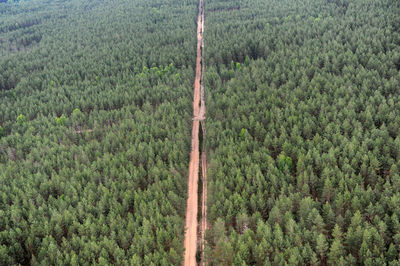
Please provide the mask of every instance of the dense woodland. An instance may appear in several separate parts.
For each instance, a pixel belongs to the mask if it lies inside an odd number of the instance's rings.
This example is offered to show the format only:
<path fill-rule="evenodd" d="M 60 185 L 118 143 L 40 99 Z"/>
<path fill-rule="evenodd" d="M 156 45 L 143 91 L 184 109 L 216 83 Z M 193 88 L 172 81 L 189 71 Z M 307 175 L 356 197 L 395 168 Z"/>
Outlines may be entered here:
<path fill-rule="evenodd" d="M 209 154 L 208 213 L 210 228 L 206 235 L 206 256 L 208 265 L 400 265 L 400 2 L 395 0 L 205 0 L 205 81 L 207 109 L 205 145 Z M 189 155 L 196 39 L 197 0 L 37 0 L 33 1 L 0 1 L 0 265 L 111 265 L 181 265 L 182 259 Z"/>
<path fill-rule="evenodd" d="M 232 1 L 206 0 L 205 50 L 207 102 L 207 143 L 210 155 L 208 203 L 210 229 L 207 235 L 207 257 L 210 265 L 400 265 L 400 259 L 400 46 L 400 2 L 396 0 L 250 0 Z"/>
<path fill-rule="evenodd" d="M 94 265 L 180 265 L 182 261 L 187 180 L 187 167 L 189 159 L 192 92 L 195 58 L 197 1 L 193 0 L 94 0 L 51 1 L 49 0 L 0 3 L 0 265 Z"/>

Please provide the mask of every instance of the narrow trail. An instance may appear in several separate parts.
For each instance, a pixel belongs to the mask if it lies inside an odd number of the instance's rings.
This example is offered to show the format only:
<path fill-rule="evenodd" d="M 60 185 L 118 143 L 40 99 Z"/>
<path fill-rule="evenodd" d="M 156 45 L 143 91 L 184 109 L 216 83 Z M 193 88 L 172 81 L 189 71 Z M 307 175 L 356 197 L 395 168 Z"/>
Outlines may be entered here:
<path fill-rule="evenodd" d="M 203 139 L 205 135 L 205 129 L 204 122 L 206 110 L 205 108 L 204 91 L 202 83 L 204 67 L 202 57 L 203 43 L 204 20 L 203 5 L 202 0 L 199 0 L 197 27 L 197 35 L 196 62 L 195 79 L 193 93 L 193 122 L 192 127 L 191 150 L 188 175 L 188 194 L 185 225 L 185 237 L 184 244 L 185 252 L 183 265 L 188 266 L 196 266 L 196 258 L 198 238 L 198 222 L 197 218 L 198 210 L 198 188 L 199 174 L 200 152 L 200 141 L 199 136 L 200 124 L 201 122 Z M 204 190 L 204 183 L 207 184 L 204 182 L 204 178 L 206 171 L 206 157 L 204 151 L 201 156 L 202 162 L 203 189 L 202 202 L 202 220 L 206 218 L 204 214 L 205 209 L 206 197 L 207 189 Z M 200 237 L 201 247 L 204 251 L 204 231 L 207 227 L 203 227 L 203 220 L 200 227 L 201 232 Z"/>
<path fill-rule="evenodd" d="M 201 230 L 201 265 L 204 266 L 206 265 L 205 260 L 204 249 L 205 251 L 205 233 L 208 228 L 207 217 L 207 165 L 206 152 L 203 151 L 201 156 L 202 168 L 202 185 L 203 183 L 202 190 L 202 204 L 201 208 L 202 210 L 201 227 L 200 232 Z"/>

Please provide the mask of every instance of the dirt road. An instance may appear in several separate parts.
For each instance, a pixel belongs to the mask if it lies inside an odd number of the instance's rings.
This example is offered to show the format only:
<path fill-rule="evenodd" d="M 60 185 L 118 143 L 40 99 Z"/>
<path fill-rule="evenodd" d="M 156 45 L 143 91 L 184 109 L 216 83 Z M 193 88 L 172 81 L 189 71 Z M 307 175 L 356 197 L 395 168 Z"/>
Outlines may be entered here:
<path fill-rule="evenodd" d="M 197 240 L 197 231 L 198 223 L 197 219 L 198 207 L 198 189 L 199 167 L 199 155 L 200 151 L 199 142 L 199 127 L 201 122 L 205 117 L 205 113 L 204 96 L 203 96 L 201 83 L 203 74 L 202 61 L 203 32 L 204 28 L 204 17 L 203 13 L 202 0 L 199 0 L 197 28 L 197 39 L 196 64 L 193 103 L 193 122 L 192 129 L 191 150 L 188 177 L 188 194 L 186 216 L 184 248 L 185 248 L 184 261 L 183 265 L 188 266 L 192 266 L 196 265 Z"/>

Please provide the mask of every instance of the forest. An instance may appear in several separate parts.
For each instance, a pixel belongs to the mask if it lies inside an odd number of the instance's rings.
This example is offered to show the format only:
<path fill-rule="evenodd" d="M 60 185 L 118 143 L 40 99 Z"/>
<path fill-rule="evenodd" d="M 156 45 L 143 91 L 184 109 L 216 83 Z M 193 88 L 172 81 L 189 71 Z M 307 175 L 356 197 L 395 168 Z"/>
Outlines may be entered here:
<path fill-rule="evenodd" d="M 204 84 L 207 113 L 205 121 L 206 131 L 201 140 L 208 157 L 208 187 L 205 265 L 400 265 L 400 1 L 394 0 L 204 0 Z M 183 265 L 185 220 L 191 140 L 193 85 L 195 76 L 198 0 L 0 0 L 0 265 Z"/>
<path fill-rule="evenodd" d="M 91 1 L 87 0 L 57 1 L 41 0 L 0 3 L 0 233 L 0 265 L 178 265 L 182 262 L 188 155 L 190 151 L 191 101 L 195 59 L 197 0 L 165 0 L 161 1 L 117 0 Z"/>
<path fill-rule="evenodd" d="M 400 261 L 400 90 L 400 2 L 391 0 L 265 0 L 239 1 L 205 0 L 205 84 L 207 95 L 207 142 L 210 161 L 208 180 L 208 214 L 210 229 L 207 233 L 207 259 L 209 265 L 398 265 Z"/>

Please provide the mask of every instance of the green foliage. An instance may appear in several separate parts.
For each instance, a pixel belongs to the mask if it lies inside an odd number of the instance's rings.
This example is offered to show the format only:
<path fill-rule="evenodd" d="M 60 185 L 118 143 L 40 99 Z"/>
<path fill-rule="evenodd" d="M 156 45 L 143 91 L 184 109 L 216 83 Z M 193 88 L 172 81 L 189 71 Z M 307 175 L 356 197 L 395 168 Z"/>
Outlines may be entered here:
<path fill-rule="evenodd" d="M 250 60 L 248 55 L 246 55 L 244 63 L 247 68 L 249 65 Z"/>
<path fill-rule="evenodd" d="M 242 141 L 245 140 L 246 136 L 248 133 L 246 129 L 244 128 L 242 128 L 239 134 L 239 136 Z"/>
<path fill-rule="evenodd" d="M 207 94 L 207 133 L 206 144 L 211 155 L 208 173 L 208 205 L 210 228 L 224 224 L 224 230 L 210 230 L 207 240 L 207 259 L 211 265 L 334 265 L 394 265 L 400 260 L 398 244 L 400 239 L 399 206 L 400 127 L 400 82 L 398 53 L 400 46 L 398 30 L 400 7 L 396 1 L 356 0 L 352 1 L 332 0 L 301 1 L 283 0 L 248 0 L 240 1 L 206 0 L 205 60 L 205 86 Z"/>
<path fill-rule="evenodd" d="M 236 71 L 241 71 L 242 69 L 241 65 L 238 61 L 236 64 Z"/>
<path fill-rule="evenodd" d="M 72 113 L 72 115 L 74 118 L 77 117 L 81 116 L 82 113 L 79 108 L 75 108 Z"/>
<path fill-rule="evenodd" d="M 187 163 L 190 152 L 190 138 L 193 76 L 195 60 L 195 38 L 196 26 L 192 21 L 196 17 L 198 0 L 167 0 L 160 3 L 154 0 L 91 1 L 87 0 L 67 1 L 40 1 L 0 4 L 0 123 L 7 131 L 7 137 L 0 140 L 0 265 L 87 265 L 91 264 L 112 265 L 182 265 L 187 171 Z"/>
<path fill-rule="evenodd" d="M 61 117 L 56 117 L 55 120 L 57 125 L 62 126 L 64 126 L 66 122 L 67 118 L 63 115 L 59 116 Z"/>
<path fill-rule="evenodd" d="M 232 72 L 229 73 L 231 73 L 230 78 L 234 77 L 233 76 L 233 70 L 234 71 L 241 71 L 242 70 L 242 66 L 240 62 L 236 62 L 236 64 L 232 59 L 230 66 L 230 70 L 228 71 L 232 71 Z M 248 56 L 247 59 L 248 61 Z M 246 65 L 246 62 L 245 63 Z"/>
<path fill-rule="evenodd" d="M 380 0 L 244 0 L 240 1 L 206 0 L 205 65 L 204 79 L 207 102 L 207 147 L 210 151 L 208 203 L 210 229 L 207 233 L 206 255 L 209 265 L 373 265 L 398 264 L 400 236 L 400 147 L 400 103 L 399 8 L 398 1 Z M 51 1 L 39 0 L 0 4 L 0 123 L 8 133 L 0 142 L 0 265 L 86 265 L 90 264 L 143 265 L 182 265 L 187 171 L 190 149 L 191 112 L 195 54 L 197 0 L 133 1 Z M 70 114 L 71 123 L 61 117 L 55 119 L 53 114 Z"/>
<path fill-rule="evenodd" d="M 289 169 L 287 170 L 291 171 L 293 170 L 293 164 L 292 159 L 284 154 L 280 154 L 277 159 L 277 163 L 278 167 L 279 170 L 284 171 L 285 169 Z"/>
<path fill-rule="evenodd" d="M 19 125 L 21 125 L 25 123 L 26 123 L 27 120 L 25 116 L 21 114 L 19 116 L 18 114 L 17 120 L 16 120 Z"/>
<path fill-rule="evenodd" d="M 1 125 L 0 127 L 0 138 L 5 136 L 5 131 L 3 127 Z"/>
<path fill-rule="evenodd" d="M 75 124 L 78 124 L 83 123 L 84 119 L 85 119 L 85 115 L 79 108 L 75 108 L 72 113 L 71 117 Z"/>

